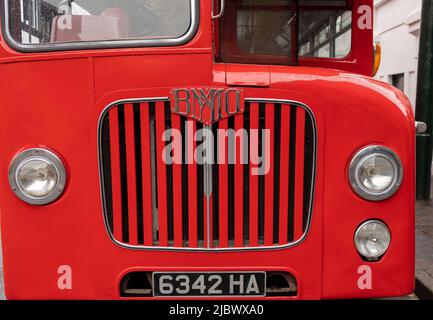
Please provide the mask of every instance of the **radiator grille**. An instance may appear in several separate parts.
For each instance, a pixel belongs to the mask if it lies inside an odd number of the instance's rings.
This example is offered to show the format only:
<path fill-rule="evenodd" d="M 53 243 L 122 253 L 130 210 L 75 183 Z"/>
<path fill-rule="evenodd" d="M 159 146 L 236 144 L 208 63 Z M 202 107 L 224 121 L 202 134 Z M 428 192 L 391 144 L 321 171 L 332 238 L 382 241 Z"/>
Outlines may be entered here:
<path fill-rule="evenodd" d="M 110 235 L 117 243 L 132 248 L 152 249 L 219 250 L 285 247 L 299 242 L 307 234 L 311 216 L 315 174 L 316 140 L 314 119 L 311 113 L 305 106 L 295 103 L 280 101 L 258 101 L 246 99 L 244 112 L 205 127 L 200 123 L 171 112 L 169 100 L 138 101 L 121 103 L 109 107 L 100 119 L 100 160 L 104 213 L 105 221 Z M 192 160 L 193 154 L 206 143 L 192 140 L 189 136 L 195 136 L 202 129 L 212 131 L 216 142 L 202 153 L 215 161 L 202 164 Z M 167 165 L 162 156 L 164 150 L 170 149 L 180 141 L 181 151 L 169 154 L 174 158 L 183 160 Z M 164 132 L 172 129 L 180 132 L 181 140 L 163 141 Z M 265 175 L 255 165 L 260 157 L 264 157 Z M 242 162 L 239 157 L 244 149 L 240 149 L 242 138 L 248 148 Z M 232 128 L 237 135 L 220 136 L 218 132 Z M 235 151 L 237 161 L 228 161 L 234 159 L 230 151 Z M 256 144 L 251 141 L 258 141 L 258 151 L 253 152 Z M 267 148 L 269 156 L 260 153 Z M 224 147 L 224 156 L 221 152 Z"/>

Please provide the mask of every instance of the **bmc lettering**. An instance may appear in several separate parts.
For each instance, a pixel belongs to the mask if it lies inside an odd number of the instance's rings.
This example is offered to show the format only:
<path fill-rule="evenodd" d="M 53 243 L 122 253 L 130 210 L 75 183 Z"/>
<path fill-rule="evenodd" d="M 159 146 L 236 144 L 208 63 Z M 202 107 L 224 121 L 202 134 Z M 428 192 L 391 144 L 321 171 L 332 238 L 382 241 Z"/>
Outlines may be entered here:
<path fill-rule="evenodd" d="M 206 125 L 210 125 L 218 120 L 232 116 L 244 112 L 244 106 L 242 93 L 239 89 L 209 88 L 193 88 L 191 89 L 175 89 L 172 91 L 171 102 L 171 108 L 172 112 L 183 116 L 191 118 Z"/>

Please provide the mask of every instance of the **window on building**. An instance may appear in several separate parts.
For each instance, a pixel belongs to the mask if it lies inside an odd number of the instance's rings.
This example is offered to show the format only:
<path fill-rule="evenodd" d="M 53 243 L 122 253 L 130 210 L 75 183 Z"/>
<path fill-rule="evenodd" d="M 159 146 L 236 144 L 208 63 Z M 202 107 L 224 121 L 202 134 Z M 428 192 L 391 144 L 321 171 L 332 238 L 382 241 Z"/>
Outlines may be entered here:
<path fill-rule="evenodd" d="M 391 76 L 391 81 L 392 85 L 399 89 L 399 90 L 404 91 L 404 73 L 400 73 L 402 74 L 396 74 Z"/>

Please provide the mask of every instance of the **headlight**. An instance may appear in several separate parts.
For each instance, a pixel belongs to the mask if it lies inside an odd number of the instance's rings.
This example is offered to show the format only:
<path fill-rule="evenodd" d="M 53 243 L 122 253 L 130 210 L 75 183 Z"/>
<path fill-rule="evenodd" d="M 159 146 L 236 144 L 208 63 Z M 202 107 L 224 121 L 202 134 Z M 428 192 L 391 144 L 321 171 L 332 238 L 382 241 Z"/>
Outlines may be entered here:
<path fill-rule="evenodd" d="M 398 190 L 402 182 L 403 176 L 403 168 L 397 155 L 391 150 L 385 147 L 379 146 L 369 146 L 358 152 L 353 159 L 350 165 L 349 174 L 349 178 L 352 188 L 358 195 L 367 200 L 374 201 L 384 200 L 395 194 Z"/>
<path fill-rule="evenodd" d="M 390 232 L 387 226 L 381 221 L 372 220 L 364 223 L 357 229 L 355 236 L 355 245 L 359 253 L 364 257 L 369 260 L 374 260 L 378 259 L 385 254 L 389 247 L 391 241 L 391 237 Z"/>
<path fill-rule="evenodd" d="M 65 188 L 66 182 L 66 172 L 63 164 L 59 157 L 50 151 L 43 149 L 29 149 L 16 156 L 12 162 L 9 172 L 9 182 L 14 193 L 23 201 L 32 205 L 45 205 L 51 203 L 60 197 Z"/>

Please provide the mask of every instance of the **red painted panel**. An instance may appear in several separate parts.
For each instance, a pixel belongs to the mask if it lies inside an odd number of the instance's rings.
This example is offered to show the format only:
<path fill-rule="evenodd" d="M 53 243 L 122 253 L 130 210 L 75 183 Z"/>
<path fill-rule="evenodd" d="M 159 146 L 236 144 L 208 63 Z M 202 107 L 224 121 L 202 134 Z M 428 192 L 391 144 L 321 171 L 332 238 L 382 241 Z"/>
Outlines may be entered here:
<path fill-rule="evenodd" d="M 113 107 L 109 112 L 110 141 L 111 163 L 112 194 L 113 208 L 113 234 L 116 240 L 122 241 L 123 232 L 122 231 L 122 208 L 121 187 L 120 159 L 119 134 L 118 111 L 117 107 Z"/>
<path fill-rule="evenodd" d="M 125 104 L 124 108 L 125 114 L 125 124 L 126 146 L 127 181 L 128 187 L 128 215 L 129 237 L 129 242 L 132 246 L 138 244 L 137 223 L 137 199 L 136 176 L 136 162 L 135 141 L 134 118 L 133 104 Z"/>

